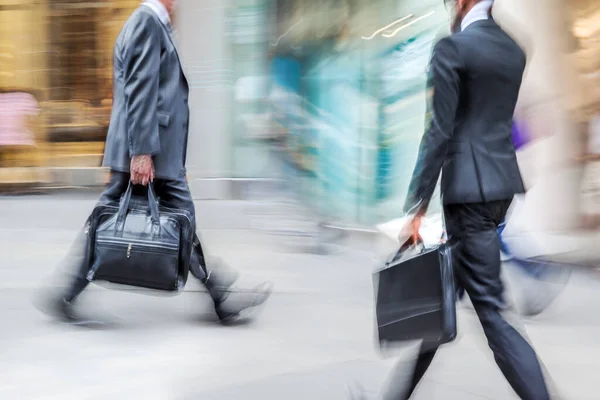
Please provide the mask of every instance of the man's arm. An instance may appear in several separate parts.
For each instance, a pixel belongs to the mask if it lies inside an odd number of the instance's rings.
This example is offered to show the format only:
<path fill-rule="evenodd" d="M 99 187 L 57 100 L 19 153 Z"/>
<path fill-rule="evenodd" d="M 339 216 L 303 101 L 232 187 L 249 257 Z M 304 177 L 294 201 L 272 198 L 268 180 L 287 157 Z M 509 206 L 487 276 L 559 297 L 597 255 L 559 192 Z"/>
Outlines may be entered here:
<path fill-rule="evenodd" d="M 416 215 L 424 215 L 434 191 L 446 156 L 448 142 L 453 135 L 456 113 L 458 105 L 460 92 L 460 74 L 462 67 L 462 62 L 457 49 L 451 38 L 444 38 L 435 46 L 431 64 L 431 77 L 433 84 L 432 120 L 429 128 L 422 139 L 416 164 L 411 181 L 404 209 L 407 214 Z"/>
<path fill-rule="evenodd" d="M 160 145 L 158 128 L 157 109 L 159 78 L 160 54 L 160 40 L 159 31 L 156 26 L 156 22 L 150 16 L 139 16 L 131 30 L 128 43 L 125 44 L 123 61 L 124 75 L 124 88 L 126 104 L 127 133 L 130 157 L 157 155 L 160 151 Z"/>

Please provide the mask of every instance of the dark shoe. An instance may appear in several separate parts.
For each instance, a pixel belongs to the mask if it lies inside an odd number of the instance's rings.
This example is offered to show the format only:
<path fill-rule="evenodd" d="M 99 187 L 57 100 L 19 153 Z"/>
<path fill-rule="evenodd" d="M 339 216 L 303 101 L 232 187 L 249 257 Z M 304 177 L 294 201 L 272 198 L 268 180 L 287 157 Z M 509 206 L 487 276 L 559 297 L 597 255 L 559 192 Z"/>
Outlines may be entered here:
<path fill-rule="evenodd" d="M 264 303 L 269 297 L 272 291 L 272 284 L 267 282 L 261 284 L 250 290 L 242 290 L 232 289 L 239 276 L 237 271 L 219 260 L 213 259 L 209 264 L 213 267 L 207 272 L 207 277 L 203 282 L 214 302 L 215 306 L 215 310 L 221 322 L 230 322 L 248 316 L 246 311 L 249 311 Z"/>
<path fill-rule="evenodd" d="M 250 291 L 246 292 L 237 291 L 235 292 L 230 290 L 222 292 L 215 304 L 215 311 L 221 322 L 226 323 L 248 316 L 248 312 L 264 303 L 270 296 L 272 292 L 272 283 L 265 282 L 257 286 Z"/>
<path fill-rule="evenodd" d="M 73 302 L 68 302 L 62 297 L 52 297 L 46 300 L 42 303 L 40 300 L 37 307 L 40 311 L 61 322 L 68 323 L 68 324 L 84 326 L 84 325 L 93 326 L 103 326 L 105 323 L 101 321 L 84 317 L 78 313 Z"/>
<path fill-rule="evenodd" d="M 55 308 L 55 316 L 60 320 L 64 322 L 72 323 L 76 323 L 83 322 L 83 318 L 80 317 L 75 310 L 74 303 L 68 302 L 63 298 L 61 298 L 56 301 Z"/>

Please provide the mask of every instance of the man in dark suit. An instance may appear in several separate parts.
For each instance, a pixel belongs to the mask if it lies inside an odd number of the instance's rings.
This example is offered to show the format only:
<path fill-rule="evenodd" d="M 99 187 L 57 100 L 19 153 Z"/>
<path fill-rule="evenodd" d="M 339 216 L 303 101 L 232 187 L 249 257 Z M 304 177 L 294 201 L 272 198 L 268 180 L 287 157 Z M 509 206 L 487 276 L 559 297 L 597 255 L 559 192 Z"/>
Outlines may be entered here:
<path fill-rule="evenodd" d="M 404 239 L 411 236 L 416 240 L 422 217 L 425 213 L 441 172 L 442 176 L 441 187 L 446 227 L 450 239 L 456 243 L 454 251 L 454 267 L 458 284 L 468 293 L 482 325 L 497 364 L 517 394 L 525 400 L 545 400 L 549 398 L 541 367 L 534 350 L 518 331 L 501 314 L 506 308 L 503 285 L 500 276 L 500 245 L 497 229 L 503 221 L 515 194 L 523 193 L 524 189 L 511 136 L 511 125 L 526 63 L 526 56 L 520 47 L 490 18 L 492 0 L 455 0 L 456 19 L 453 28 L 454 34 L 436 43 L 431 64 L 431 75 L 434 90 L 432 122 L 422 140 L 416 165 L 409 188 L 405 209 L 410 221 L 401 235 Z M 434 357 L 437 347 L 436 343 L 422 343 L 410 387 L 398 398 L 409 398 Z"/>
<path fill-rule="evenodd" d="M 107 137 L 103 165 L 111 169 L 110 181 L 99 199 L 99 203 L 118 201 L 131 182 L 137 185 L 134 191 L 141 192 L 151 181 L 157 195 L 165 206 L 186 210 L 195 216 L 194 203 L 187 184 L 185 167 L 188 133 L 189 111 L 188 103 L 189 89 L 174 42 L 171 21 L 175 0 L 146 0 L 128 19 L 118 37 L 114 49 L 114 90 L 112 115 Z M 195 235 L 193 255 L 190 266 L 191 273 L 203 283 L 214 301 L 216 313 L 222 321 L 228 321 L 239 316 L 244 310 L 262 304 L 270 295 L 270 285 L 265 283 L 246 293 L 235 293 L 230 290 L 237 277 L 237 273 L 229 268 L 213 266 L 208 270 L 199 238 Z M 68 288 L 61 296 L 53 310 L 58 317 L 69 322 L 81 322 L 81 318 L 73 307 L 74 301 L 89 283 L 86 277 L 88 267 L 80 256 Z M 85 235 L 81 236 L 73 249 L 82 253 L 85 246 Z"/>

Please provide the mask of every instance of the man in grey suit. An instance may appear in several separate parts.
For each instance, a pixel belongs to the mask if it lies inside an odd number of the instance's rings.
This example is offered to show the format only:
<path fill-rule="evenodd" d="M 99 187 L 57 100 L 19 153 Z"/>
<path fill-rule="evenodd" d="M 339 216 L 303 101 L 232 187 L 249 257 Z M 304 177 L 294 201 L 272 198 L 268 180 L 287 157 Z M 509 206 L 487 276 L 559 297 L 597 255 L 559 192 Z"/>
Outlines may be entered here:
<path fill-rule="evenodd" d="M 541 367 L 534 350 L 518 331 L 501 314 L 506 308 L 503 285 L 500 276 L 500 243 L 497 229 L 504 219 L 514 195 L 525 192 L 511 136 L 513 116 L 526 64 L 526 56 L 517 43 L 498 26 L 491 17 L 492 0 L 455 0 L 456 18 L 453 27 L 454 34 L 439 41 L 435 47 L 431 64 L 434 93 L 433 98 L 433 117 L 430 127 L 423 138 L 404 209 L 411 218 L 402 236 L 417 238 L 421 218 L 425 213 L 441 172 L 441 189 L 447 233 L 456 244 L 453 255 L 455 272 L 458 285 L 466 290 L 473 304 L 499 368 L 520 398 L 527 400 L 548 400 L 549 396 Z M 423 343 L 409 389 L 399 398 L 409 398 L 434 357 L 437 347 L 436 343 Z"/>
<path fill-rule="evenodd" d="M 111 178 L 100 198 L 99 203 L 118 201 L 131 182 L 137 185 L 133 192 L 142 192 L 149 182 L 153 182 L 154 189 L 162 204 L 173 208 L 184 209 L 195 215 L 194 203 L 187 183 L 185 166 L 188 134 L 189 112 L 188 102 L 189 88 L 173 40 L 170 15 L 173 11 L 175 0 L 147 0 L 128 18 L 114 46 L 114 85 L 113 110 L 107 137 L 103 165 L 111 169 Z M 237 277 L 237 273 L 229 268 L 213 266 L 208 270 L 198 235 L 194 239 L 194 249 L 190 267 L 192 274 L 203 283 L 214 301 L 216 313 L 222 321 L 231 321 L 247 309 L 262 304 L 270 294 L 270 285 L 265 283 L 246 293 L 235 293 L 230 290 Z M 74 301 L 87 285 L 87 265 L 80 261 L 68 288 L 61 296 L 53 310 L 62 320 L 80 323 L 82 319 L 73 307 Z M 85 247 L 84 238 L 80 238 L 76 246 Z"/>

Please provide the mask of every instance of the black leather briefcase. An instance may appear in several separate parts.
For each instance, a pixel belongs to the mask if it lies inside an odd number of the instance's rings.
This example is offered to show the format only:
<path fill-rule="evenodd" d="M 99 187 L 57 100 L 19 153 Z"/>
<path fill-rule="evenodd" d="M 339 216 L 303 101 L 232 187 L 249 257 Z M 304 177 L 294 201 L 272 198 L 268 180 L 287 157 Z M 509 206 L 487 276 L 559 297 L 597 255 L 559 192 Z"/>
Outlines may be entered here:
<path fill-rule="evenodd" d="M 113 283 L 165 291 L 178 291 L 184 287 L 187 279 L 192 248 L 193 232 L 192 216 L 186 211 L 160 207 L 153 190 L 152 184 L 148 184 L 148 200 L 132 198 L 132 186 L 131 182 L 126 192 L 118 203 L 97 206 L 89 217 L 87 233 L 88 237 L 87 256 L 89 268 L 87 276 L 88 281 L 107 281 Z"/>
<path fill-rule="evenodd" d="M 452 341 L 456 336 L 456 310 L 455 306 L 456 296 L 454 276 L 452 271 L 451 246 L 445 243 L 432 248 L 425 248 L 422 244 L 414 245 L 405 244 L 399 251 L 393 254 L 382 269 L 374 274 L 377 327 L 380 345 L 384 348 L 398 342 L 422 339 L 430 343 L 441 344 Z"/>

